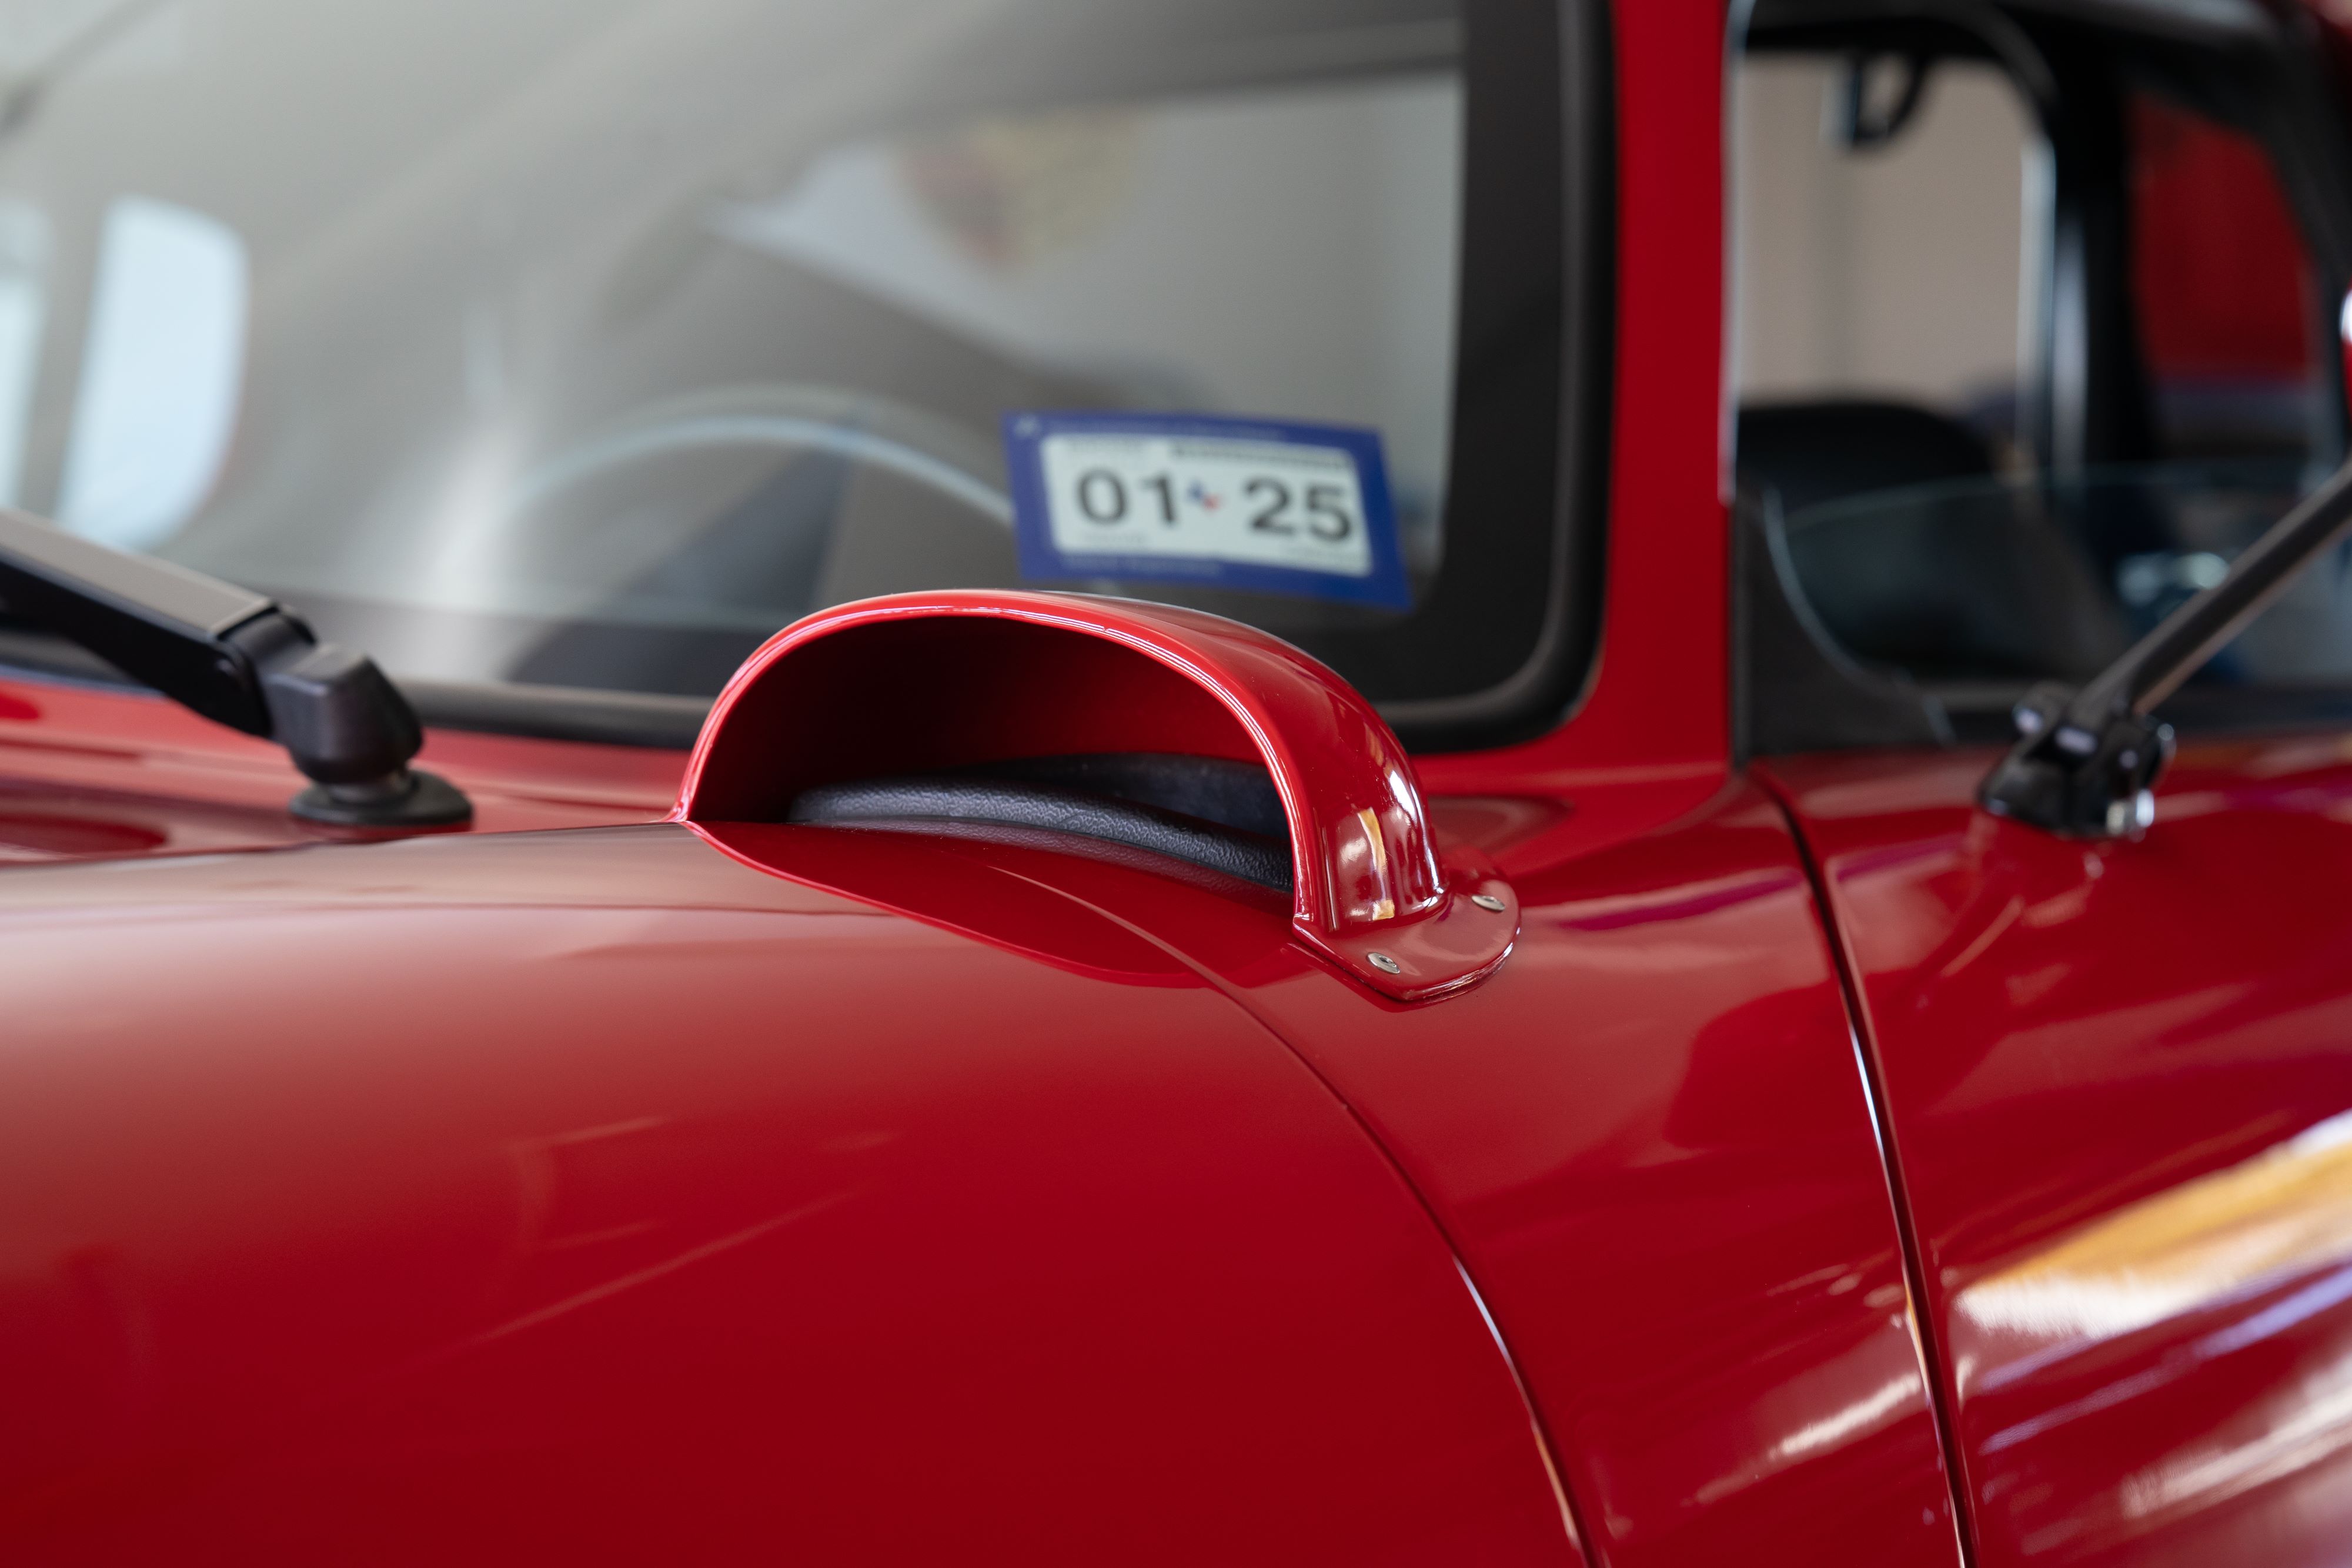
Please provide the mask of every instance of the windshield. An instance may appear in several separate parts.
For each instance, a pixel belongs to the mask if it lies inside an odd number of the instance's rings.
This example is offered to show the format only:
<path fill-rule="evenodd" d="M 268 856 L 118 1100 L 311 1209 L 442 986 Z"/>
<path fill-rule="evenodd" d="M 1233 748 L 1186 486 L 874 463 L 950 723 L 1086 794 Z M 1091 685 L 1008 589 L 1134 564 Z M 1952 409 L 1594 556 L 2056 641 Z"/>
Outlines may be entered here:
<path fill-rule="evenodd" d="M 940 586 L 1061 587 L 1194 603 L 1305 641 L 1383 695 L 1428 698 L 1509 670 L 1533 639 L 1500 601 L 1463 667 L 1395 648 L 1460 641 L 1430 620 L 1451 555 L 1482 553 L 1448 517 L 1456 448 L 1471 25 L 1445 0 L 1160 0 L 1105 6 L 1069 0 L 56 0 L 0 8 L 0 63 L 20 86 L 0 104 L 0 497 L 89 536 L 268 591 L 403 675 L 707 695 L 771 632 L 814 608 L 877 593 Z M 1539 536 L 1551 526 L 1549 485 L 1490 524 Z M 1549 256 L 1539 204 L 1521 241 Z"/>

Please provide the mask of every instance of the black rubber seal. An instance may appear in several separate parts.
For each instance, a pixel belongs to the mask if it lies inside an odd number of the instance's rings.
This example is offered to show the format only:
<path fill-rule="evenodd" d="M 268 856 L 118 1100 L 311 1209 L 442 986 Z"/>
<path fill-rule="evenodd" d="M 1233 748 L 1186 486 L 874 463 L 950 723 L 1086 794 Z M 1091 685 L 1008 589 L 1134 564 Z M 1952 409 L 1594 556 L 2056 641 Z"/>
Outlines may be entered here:
<path fill-rule="evenodd" d="M 1263 887 L 1287 892 L 1293 887 L 1292 865 L 1286 842 L 1139 803 L 1048 786 L 968 777 L 918 776 L 820 786 L 802 792 L 788 810 L 787 821 L 812 825 L 899 823 L 912 827 L 926 821 L 988 824 L 1039 830 L 1116 843 L 1202 867 Z"/>

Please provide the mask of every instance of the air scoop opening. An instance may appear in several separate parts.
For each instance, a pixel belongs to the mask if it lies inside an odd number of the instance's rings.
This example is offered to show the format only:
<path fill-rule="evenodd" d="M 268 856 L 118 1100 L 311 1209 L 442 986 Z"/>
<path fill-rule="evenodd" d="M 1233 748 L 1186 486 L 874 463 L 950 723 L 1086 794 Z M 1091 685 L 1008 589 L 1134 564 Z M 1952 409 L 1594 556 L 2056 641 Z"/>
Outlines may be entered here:
<path fill-rule="evenodd" d="M 1271 778 L 1261 766 L 1217 759 L 1150 754 L 1027 758 L 951 772 L 814 786 L 793 800 L 786 815 L 788 822 L 971 832 L 989 829 L 1021 829 L 1118 845 L 1199 867 L 1263 888 L 1288 894 L 1295 885 L 1287 829 Z"/>
<path fill-rule="evenodd" d="M 1410 759 L 1379 715 L 1335 674 L 1291 646 L 1245 625 L 1170 607 L 1055 593 L 944 592 L 864 601 L 824 612 L 788 629 L 750 659 L 717 702 L 690 763 L 677 818 L 690 824 L 777 823 L 1053 839 L 1084 854 L 1098 845 L 1224 876 L 1259 895 L 1287 895 L 1294 937 L 1371 988 L 1397 1000 L 1425 1000 L 1477 981 L 1504 961 L 1517 933 L 1517 902 L 1491 866 L 1466 850 L 1439 855 Z"/>

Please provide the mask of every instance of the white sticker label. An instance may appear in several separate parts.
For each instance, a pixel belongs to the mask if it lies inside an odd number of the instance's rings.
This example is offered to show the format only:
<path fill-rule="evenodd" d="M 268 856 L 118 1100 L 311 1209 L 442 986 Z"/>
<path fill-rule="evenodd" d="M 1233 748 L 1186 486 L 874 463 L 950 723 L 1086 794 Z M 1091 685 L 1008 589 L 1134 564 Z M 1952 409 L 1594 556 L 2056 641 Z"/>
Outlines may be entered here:
<path fill-rule="evenodd" d="M 1291 569 L 1356 579 L 1370 575 L 1374 565 L 1360 476 L 1354 458 L 1343 448 L 1212 437 L 1061 432 L 1046 434 L 1039 444 L 1052 546 L 1068 556 L 1167 557 Z"/>

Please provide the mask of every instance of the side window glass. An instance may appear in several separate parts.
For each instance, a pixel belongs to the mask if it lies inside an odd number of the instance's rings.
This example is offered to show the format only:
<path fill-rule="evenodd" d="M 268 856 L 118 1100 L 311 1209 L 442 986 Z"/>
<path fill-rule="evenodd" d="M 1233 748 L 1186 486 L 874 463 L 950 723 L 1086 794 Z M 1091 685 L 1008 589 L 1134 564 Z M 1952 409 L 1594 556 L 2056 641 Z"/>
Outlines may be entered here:
<path fill-rule="evenodd" d="M 1899 58 L 1774 53 L 1751 57 L 1735 82 L 1738 367 L 1741 458 L 1769 474 L 1790 507 L 1926 477 L 1988 475 L 2009 459 L 2019 408 L 2027 180 L 2038 141 L 2030 110 L 1997 68 L 1969 61 L 1937 65 L 1915 82 Z M 1916 94 L 1900 125 L 1878 141 L 1853 141 L 1856 92 L 1866 120 Z"/>
<path fill-rule="evenodd" d="M 2033 680 L 2085 680 L 2191 594 L 2210 583 L 2332 464 L 2342 441 L 2320 274 L 2266 147 L 2171 93 L 2195 78 L 2139 68 L 2130 49 L 2053 51 L 2031 98 L 1980 39 L 1893 51 L 1812 28 L 1797 39 L 1759 32 L 1737 75 L 1738 467 L 1744 502 L 1769 532 L 1784 590 L 1832 656 L 1907 680 L 1968 738 L 2005 736 L 2009 706 Z M 2176 699 L 2179 723 L 2244 715 L 2243 688 L 2352 687 L 2352 591 L 2326 570 L 2312 572 Z"/>

